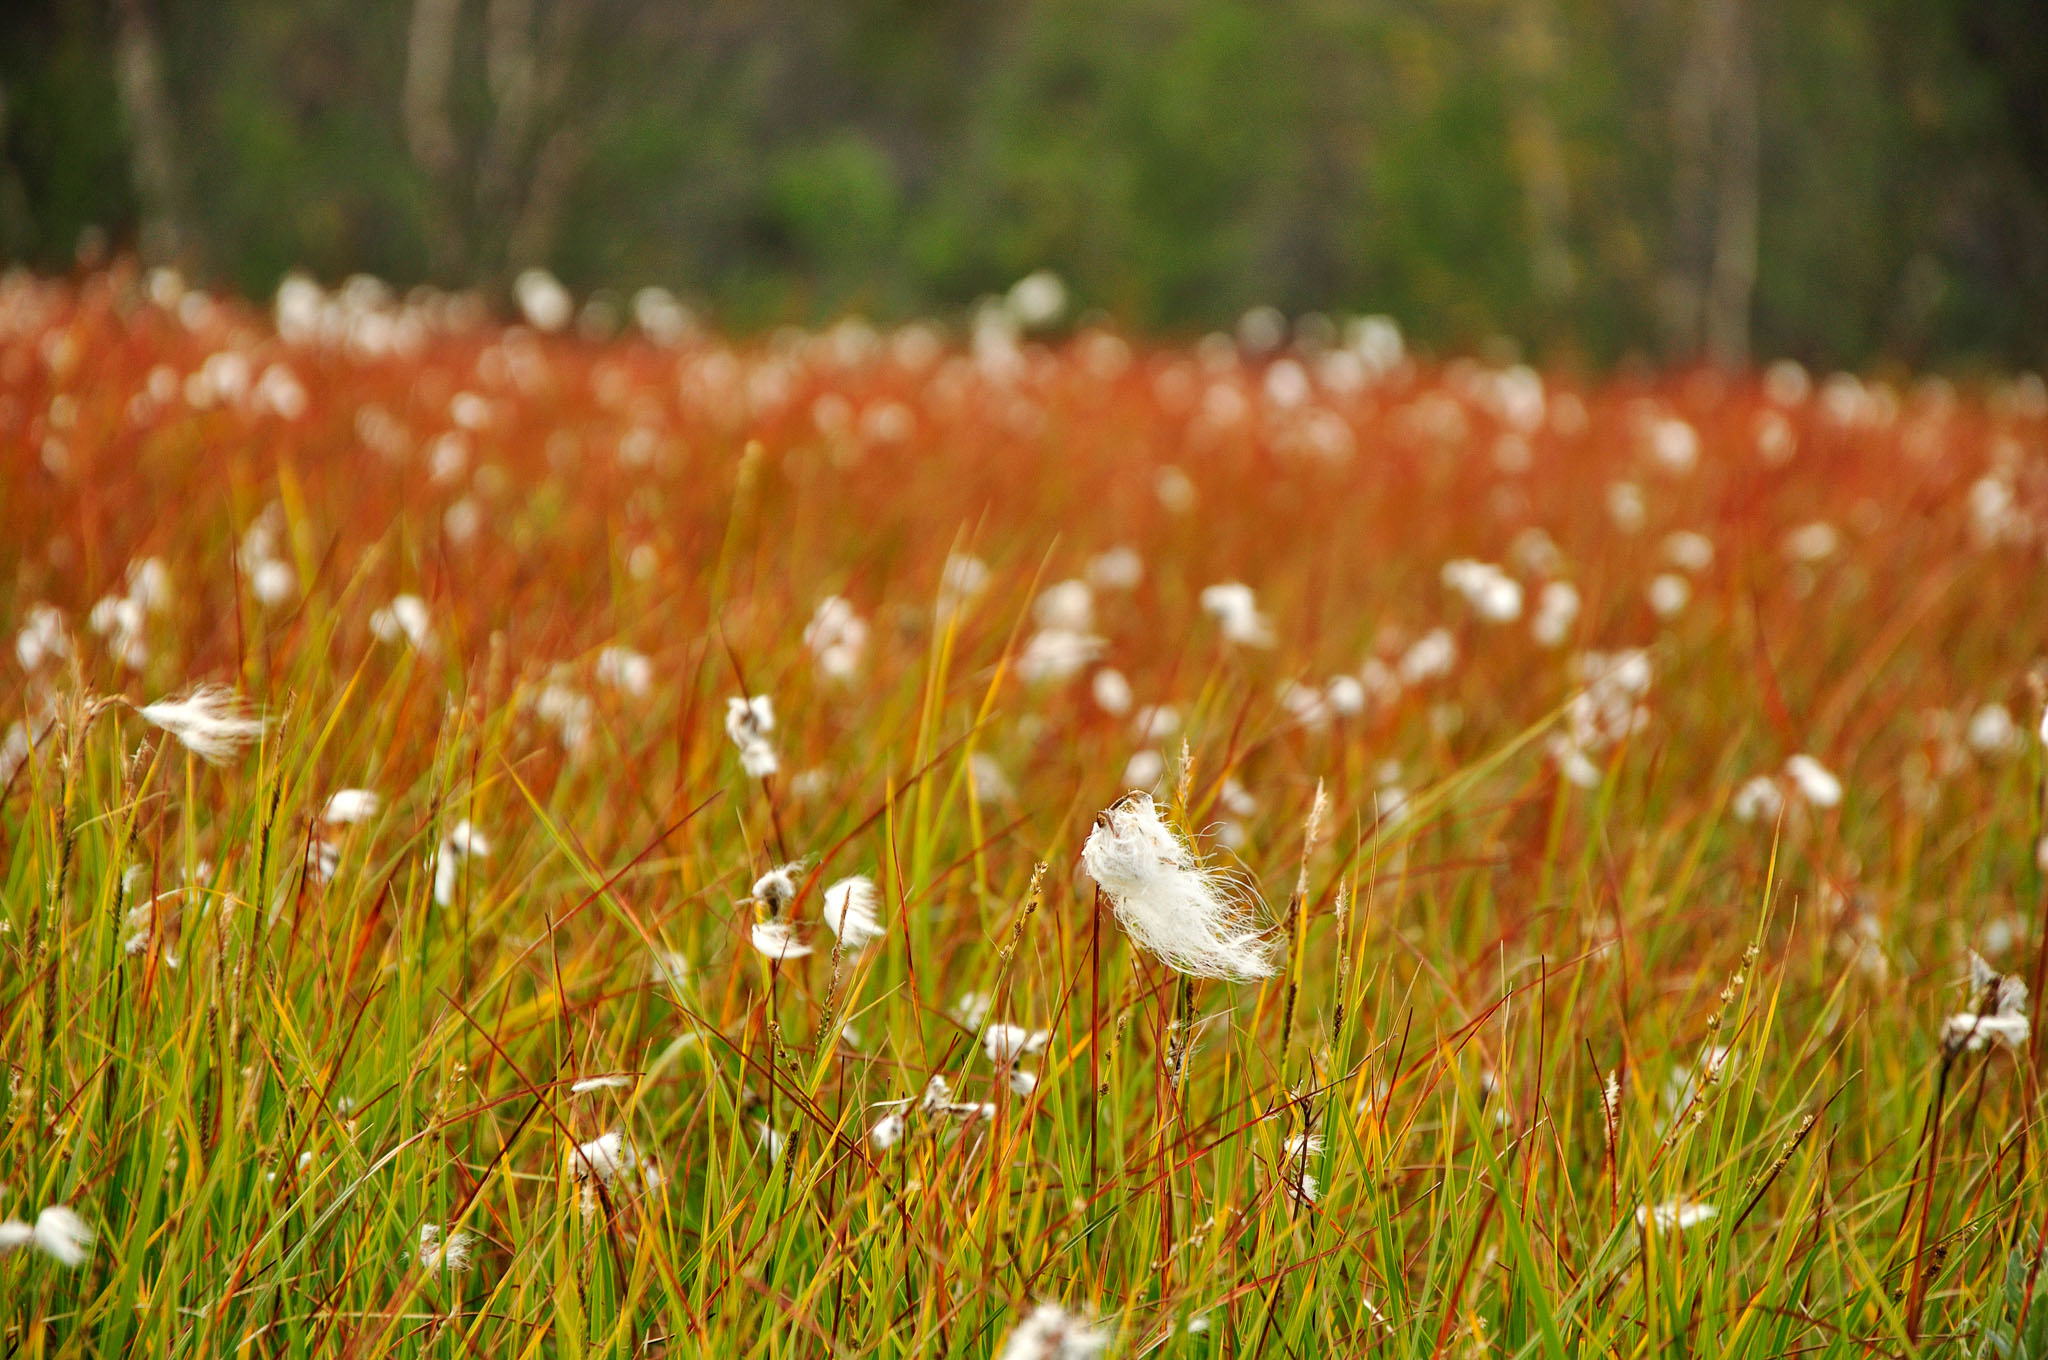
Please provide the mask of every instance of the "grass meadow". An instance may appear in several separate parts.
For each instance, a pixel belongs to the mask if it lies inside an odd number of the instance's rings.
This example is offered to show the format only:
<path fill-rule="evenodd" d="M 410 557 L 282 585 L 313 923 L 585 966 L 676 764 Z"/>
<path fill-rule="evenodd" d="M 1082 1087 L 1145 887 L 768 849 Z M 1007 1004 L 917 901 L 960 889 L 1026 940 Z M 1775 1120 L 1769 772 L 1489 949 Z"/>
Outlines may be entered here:
<path fill-rule="evenodd" d="M 267 310 L 120 271 L 0 291 L 0 944 L 0 1347 L 9 1356 L 1403 1357 L 2048 1355 L 2035 1001 L 2042 991 L 2042 653 L 2048 609 L 2048 396 L 2040 382 L 1625 371 L 1606 378 L 1410 356 L 1385 322 L 1301 327 L 1293 344 L 1149 346 L 1091 329 L 1045 337 L 993 311 L 964 333 L 845 325 L 729 343 L 650 293 L 616 334 L 495 324 L 466 298 L 291 284 Z M 1269 977 L 1187 978 L 1135 943 L 1080 859 L 1099 816 L 1133 792 L 1257 902 Z"/>

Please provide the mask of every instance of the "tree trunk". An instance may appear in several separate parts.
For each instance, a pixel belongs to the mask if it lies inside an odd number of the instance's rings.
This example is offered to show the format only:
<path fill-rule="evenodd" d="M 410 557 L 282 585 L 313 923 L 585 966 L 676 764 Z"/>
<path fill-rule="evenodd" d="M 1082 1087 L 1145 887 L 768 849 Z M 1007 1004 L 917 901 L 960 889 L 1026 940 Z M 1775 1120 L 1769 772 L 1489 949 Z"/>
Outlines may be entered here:
<path fill-rule="evenodd" d="M 115 55 L 117 84 L 127 124 L 132 178 L 142 208 L 138 247 L 145 263 L 171 262 L 183 258 L 195 243 L 187 239 L 184 182 L 177 155 L 173 112 L 163 83 L 161 47 L 145 0 L 119 0 L 116 11 Z"/>
<path fill-rule="evenodd" d="M 1759 173 L 1759 125 L 1752 14 L 1747 0 L 1714 0 L 1720 53 L 1718 197 L 1714 254 L 1705 314 L 1705 338 L 1708 357 L 1725 368 L 1745 365 L 1750 359 L 1750 317 L 1758 259 Z"/>
<path fill-rule="evenodd" d="M 458 222 L 450 183 L 457 167 L 458 146 L 446 105 L 462 0 L 415 0 L 408 32 L 407 57 L 401 106 L 407 145 L 413 161 L 427 182 L 426 200 L 430 205 L 426 228 L 437 271 L 452 275 L 460 272 L 466 260 L 463 232 Z"/>
<path fill-rule="evenodd" d="M 1513 13 L 1507 47 L 1508 65 L 1517 77 L 1511 124 L 1511 148 L 1523 189 L 1525 228 L 1528 236 L 1532 282 L 1538 299 L 1546 303 L 1558 301 L 1575 290 L 1578 275 L 1569 249 L 1570 179 L 1564 146 L 1545 95 L 1559 65 L 1554 7 L 1551 0 L 1521 0 Z"/>

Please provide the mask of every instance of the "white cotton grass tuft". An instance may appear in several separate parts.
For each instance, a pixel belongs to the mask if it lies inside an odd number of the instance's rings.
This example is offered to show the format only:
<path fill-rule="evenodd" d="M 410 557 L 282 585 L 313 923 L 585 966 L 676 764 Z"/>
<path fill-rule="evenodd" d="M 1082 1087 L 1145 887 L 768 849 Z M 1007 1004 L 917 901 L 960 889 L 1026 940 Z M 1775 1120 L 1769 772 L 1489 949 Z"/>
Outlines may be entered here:
<path fill-rule="evenodd" d="M 607 1074 L 580 1079 L 570 1086 L 571 1094 L 583 1094 L 604 1089 L 629 1089 L 635 1084 L 636 1078 L 630 1074 Z"/>
<path fill-rule="evenodd" d="M 1468 559 L 1456 559 L 1444 564 L 1440 573 L 1442 584 L 1463 597 L 1480 618 L 1491 623 L 1509 623 L 1519 619 L 1523 611 L 1524 593 L 1522 586 L 1495 564 Z"/>
<path fill-rule="evenodd" d="M 757 878 L 752 885 L 750 896 L 756 904 L 766 909 L 770 916 L 777 917 L 794 902 L 800 888 L 804 862 L 799 860 L 777 866 Z"/>
<path fill-rule="evenodd" d="M 956 552 L 949 555 L 943 567 L 936 607 L 938 617 L 942 623 L 959 613 L 986 591 L 991 578 L 991 571 L 985 561 L 971 554 Z"/>
<path fill-rule="evenodd" d="M 95 1234 L 78 1214 L 67 1206 L 51 1205 L 42 1209 L 33 1224 L 14 1219 L 0 1222 L 0 1253 L 33 1246 L 66 1267 L 77 1268 L 90 1256 Z"/>
<path fill-rule="evenodd" d="M 371 632 L 379 641 L 387 643 L 404 642 L 417 652 L 426 653 L 433 651 L 434 639 L 430 611 L 426 602 L 418 595 L 407 593 L 398 595 L 387 605 L 374 610 L 369 621 Z"/>
<path fill-rule="evenodd" d="M 433 859 L 434 875 L 434 901 L 444 907 L 452 904 L 459 885 L 463 863 L 472 858 L 486 858 L 491 852 L 490 842 L 466 819 L 462 819 L 438 847 Z"/>
<path fill-rule="evenodd" d="M 757 920 L 750 929 L 750 940 L 754 949 L 768 959 L 781 961 L 805 957 L 813 952 L 812 947 L 798 937 L 795 927 L 789 922 L 777 920 Z"/>
<path fill-rule="evenodd" d="M 1053 584 L 1042 591 L 1033 603 L 1033 618 L 1042 629 L 1059 629 L 1077 633 L 1088 633 L 1094 625 L 1093 591 L 1085 580 L 1067 579 Z"/>
<path fill-rule="evenodd" d="M 1784 808 L 1784 796 L 1777 780 L 1768 775 L 1759 774 L 1751 777 L 1738 787 L 1732 797 L 1730 805 L 1731 813 L 1739 823 L 1774 822 Z"/>
<path fill-rule="evenodd" d="M 1049 1031 L 1033 1031 L 1013 1023 L 998 1022 L 989 1025 L 983 1032 L 982 1041 L 984 1049 L 991 1063 L 1001 1066 L 1013 1065 L 1025 1057 L 1043 1052 L 1051 1037 Z"/>
<path fill-rule="evenodd" d="M 986 1019 L 993 1000 L 986 992 L 970 991 L 961 996 L 948 1011 L 949 1016 L 969 1030 L 978 1029 Z"/>
<path fill-rule="evenodd" d="M 1990 702 L 1981 706 L 1972 714 L 1966 727 L 1965 740 L 1968 746 L 1980 756 L 1993 759 L 2016 753 L 2023 744 L 2019 727 L 2008 707 L 2002 703 Z"/>
<path fill-rule="evenodd" d="M 725 725 L 728 736 L 740 753 L 742 767 L 749 777 L 765 779 L 775 774 L 779 766 L 779 756 L 767 736 L 776 728 L 772 699 L 765 695 L 728 697 Z"/>
<path fill-rule="evenodd" d="M 1531 635 L 1542 648 L 1557 648 L 1568 640 L 1582 607 L 1582 599 L 1576 587 L 1566 581 L 1554 580 L 1545 584 L 1538 593 L 1536 609 L 1531 624 Z"/>
<path fill-rule="evenodd" d="M 1122 717 L 1130 712 L 1135 699 L 1130 683 L 1121 671 L 1110 667 L 1102 667 L 1095 672 L 1091 681 L 1091 692 L 1098 708 L 1112 717 Z"/>
<path fill-rule="evenodd" d="M 868 1137 L 873 1147 L 878 1151 L 886 1152 L 899 1143 L 908 1131 L 908 1116 L 901 1110 L 894 1110 L 880 1119 L 870 1128 Z"/>
<path fill-rule="evenodd" d="M 1150 795 L 1134 791 L 1098 816 L 1081 854 L 1084 869 L 1110 900 L 1116 916 L 1133 942 L 1182 974 L 1238 981 L 1268 976 L 1275 971 L 1274 946 L 1263 937 L 1257 915 L 1260 900 L 1239 876 L 1203 864 L 1192 847 L 1164 821 Z"/>
<path fill-rule="evenodd" d="M 1074 678 L 1100 658 L 1107 645 L 1104 639 L 1093 634 L 1060 627 L 1042 627 L 1029 638 L 1014 662 L 1017 673 L 1027 684 L 1060 683 Z"/>
<path fill-rule="evenodd" d="M 1199 601 L 1202 610 L 1216 619 L 1224 638 L 1241 646 L 1264 649 L 1272 648 L 1276 642 L 1271 620 L 1258 610 L 1255 594 L 1250 586 L 1234 581 L 1210 585 L 1202 590 Z"/>
<path fill-rule="evenodd" d="M 349 825 L 361 823 L 374 817 L 381 807 L 381 798 L 374 791 L 350 788 L 340 790 L 330 796 L 323 808 L 321 820 L 329 825 Z"/>
<path fill-rule="evenodd" d="M 573 1179 L 586 1182 L 594 1180 L 609 1187 L 628 1188 L 636 1179 L 645 1190 L 658 1189 L 662 1182 L 661 1173 L 652 1160 L 644 1157 L 632 1142 L 613 1129 L 590 1141 L 572 1146 L 566 1158 L 567 1167 Z"/>
<path fill-rule="evenodd" d="M 1109 1333 L 1084 1314 L 1070 1312 L 1055 1303 L 1045 1302 L 1039 1304 L 1013 1328 L 998 1355 L 998 1360 L 1092 1360 L 1106 1350 L 1111 1339 Z"/>
<path fill-rule="evenodd" d="M 654 680 L 654 663 L 650 658 L 634 649 L 621 645 L 607 645 L 598 652 L 594 670 L 597 681 L 604 686 L 636 698 L 642 698 L 651 692 Z"/>
<path fill-rule="evenodd" d="M 849 601 L 838 595 L 828 595 L 817 605 L 812 619 L 803 632 L 803 641 L 814 657 L 820 674 L 831 680 L 842 681 L 851 680 L 858 673 L 869 637 L 869 626 L 857 613 Z"/>
<path fill-rule="evenodd" d="M 1636 1222 L 1639 1227 L 1646 1227 L 1652 1224 L 1661 1232 L 1684 1231 L 1711 1220 L 1718 1215 L 1718 1209 L 1710 1204 L 1692 1201 L 1674 1200 L 1652 1206 L 1647 1204 L 1637 1207 Z"/>
<path fill-rule="evenodd" d="M 1311 1161 L 1322 1156 L 1324 1141 L 1319 1133 L 1296 1133 L 1285 1139 L 1282 1145 L 1279 1178 L 1281 1186 L 1291 1200 L 1302 1207 L 1311 1208 L 1319 1201 L 1321 1190 L 1317 1178 L 1308 1168 Z"/>
<path fill-rule="evenodd" d="M 884 936 L 886 929 L 878 913 L 879 894 L 874 882 L 866 876 L 852 876 L 836 882 L 826 889 L 820 915 L 846 951 L 857 952 Z"/>
<path fill-rule="evenodd" d="M 1980 1052 L 1994 1041 L 2010 1049 L 2018 1049 L 2030 1039 L 2030 1021 L 2027 1013 L 2029 993 L 2026 983 L 2016 976 L 2000 973 L 1972 950 L 1969 981 L 1972 1009 L 1950 1015 L 1943 1026 L 1943 1046 L 1952 1053 L 1957 1051 Z"/>
<path fill-rule="evenodd" d="M 199 685 L 175 699 L 162 700 L 136 708 L 141 718 L 165 731 L 200 758 L 214 765 L 223 765 L 264 733 L 269 721 L 260 714 L 251 714 L 245 701 L 233 691 L 220 685 Z"/>
<path fill-rule="evenodd" d="M 469 1270 L 474 1242 L 473 1234 L 463 1231 L 447 1233 L 444 1241 L 442 1225 L 428 1223 L 420 1225 L 418 1259 L 422 1268 L 429 1273 L 459 1274 Z"/>
<path fill-rule="evenodd" d="M 1785 772 L 1802 798 L 1813 806 L 1820 808 L 1833 808 L 1841 803 L 1844 790 L 1840 778 L 1810 754 L 1799 753 L 1789 757 L 1784 765 Z"/>
<path fill-rule="evenodd" d="M 1458 663 L 1459 652 L 1455 637 L 1448 629 L 1438 626 L 1419 638 L 1403 652 L 1395 668 L 1395 677 L 1401 685 L 1414 686 L 1448 676 Z"/>
<path fill-rule="evenodd" d="M 1142 581 L 1144 574 L 1143 559 L 1136 550 L 1128 546 L 1118 545 L 1089 558 L 1085 568 L 1085 577 L 1096 589 L 1105 591 L 1134 589 Z"/>

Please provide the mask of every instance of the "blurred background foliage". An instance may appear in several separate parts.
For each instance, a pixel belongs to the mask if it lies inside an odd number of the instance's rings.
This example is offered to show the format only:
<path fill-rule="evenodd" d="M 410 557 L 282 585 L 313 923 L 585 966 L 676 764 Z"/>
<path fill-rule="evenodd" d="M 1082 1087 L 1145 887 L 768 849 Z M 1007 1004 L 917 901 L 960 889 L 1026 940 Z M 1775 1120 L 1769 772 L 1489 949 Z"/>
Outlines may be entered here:
<path fill-rule="evenodd" d="M 2031 0 L 970 0 L 51 0 L 0 16 L 0 254 L 45 270 L 122 248 L 262 297 L 286 270 L 501 288 L 524 265 L 546 265 L 579 291 L 664 283 L 736 330 L 857 311 L 881 320 L 956 309 L 1044 265 L 1066 278 L 1079 305 L 1168 336 L 1228 325 L 1246 307 L 1389 312 L 1427 347 L 1486 348 L 1511 335 L 1530 356 L 1567 364 L 1784 354 L 1821 364 L 2040 365 L 2048 356 L 2048 16 Z"/>

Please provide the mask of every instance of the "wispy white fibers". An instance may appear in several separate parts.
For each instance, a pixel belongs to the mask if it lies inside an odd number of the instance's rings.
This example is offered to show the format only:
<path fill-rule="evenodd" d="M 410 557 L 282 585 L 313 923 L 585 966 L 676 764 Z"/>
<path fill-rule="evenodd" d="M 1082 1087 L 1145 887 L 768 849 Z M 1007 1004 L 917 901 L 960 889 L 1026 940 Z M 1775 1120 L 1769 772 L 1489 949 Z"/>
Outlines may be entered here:
<path fill-rule="evenodd" d="M 776 728 L 773 706 L 770 696 L 757 695 L 749 697 L 729 697 L 727 701 L 726 732 L 740 753 L 742 767 L 750 777 L 766 779 L 779 769 L 779 757 L 766 736 Z"/>
<path fill-rule="evenodd" d="M 1736 789 L 1730 803 L 1731 813 L 1738 822 L 1774 821 L 1783 809 L 1784 795 L 1777 782 L 1770 775 L 1757 775 L 1751 777 Z"/>
<path fill-rule="evenodd" d="M 651 691 L 654 679 L 654 665 L 650 658 L 634 649 L 621 645 L 609 645 L 600 650 L 595 665 L 595 676 L 600 684 L 636 698 L 643 698 Z"/>
<path fill-rule="evenodd" d="M 635 1084 L 636 1078 L 629 1074 L 606 1074 L 581 1079 L 573 1083 L 570 1089 L 571 1094 L 582 1094 L 600 1090 L 613 1089 L 629 1089 Z"/>
<path fill-rule="evenodd" d="M 813 653 L 820 673 L 832 680 L 850 680 L 858 673 L 870 630 L 848 601 L 838 595 L 830 595 L 821 600 L 803 634 L 804 643 Z"/>
<path fill-rule="evenodd" d="M 1058 628 L 1041 628 L 1032 635 L 1017 656 L 1015 666 L 1018 676 L 1029 684 L 1060 683 L 1073 678 L 1099 659 L 1107 645 L 1104 639 L 1095 635 Z"/>
<path fill-rule="evenodd" d="M 263 733 L 268 721 L 259 714 L 251 714 L 243 698 L 224 686 L 201 684 L 175 699 L 163 700 L 136 709 L 142 718 L 170 734 L 200 758 L 214 765 L 224 764 Z"/>
<path fill-rule="evenodd" d="M 78 1214 L 67 1206 L 51 1205 L 40 1211 L 33 1225 L 13 1218 L 0 1223 L 0 1252 L 33 1246 L 67 1267 L 78 1267 L 88 1258 L 95 1234 Z"/>
<path fill-rule="evenodd" d="M 1789 757 L 1785 764 L 1785 772 L 1803 798 L 1815 807 L 1830 808 L 1837 806 L 1843 799 L 1843 786 L 1839 777 L 1811 755 L 1800 753 Z"/>
<path fill-rule="evenodd" d="M 868 1137 L 877 1151 L 887 1151 L 901 1141 L 908 1129 L 908 1118 L 900 1109 L 884 1116 L 871 1127 Z"/>
<path fill-rule="evenodd" d="M 1040 1303 L 1012 1330 L 999 1353 L 998 1360 L 1092 1360 L 1103 1353 L 1110 1341 L 1109 1333 L 1083 1314 L 1071 1313 L 1054 1303 Z"/>
<path fill-rule="evenodd" d="M 1443 585 L 1461 595 L 1482 619 L 1495 623 L 1514 622 L 1523 612 L 1524 594 L 1523 587 L 1495 564 L 1462 558 L 1445 563 L 1440 574 Z"/>
<path fill-rule="evenodd" d="M 834 883 L 826 891 L 820 915 L 848 952 L 857 952 L 884 935 L 887 931 L 878 914 L 879 895 L 873 880 L 864 876 L 853 876 Z"/>
<path fill-rule="evenodd" d="M 1243 646 L 1258 648 L 1272 648 L 1276 641 L 1270 619 L 1258 610 L 1255 595 L 1251 587 L 1241 582 L 1224 582 L 1205 587 L 1200 596 L 1201 610 L 1217 619 L 1225 639 Z"/>
<path fill-rule="evenodd" d="M 2000 974 L 1973 951 L 1970 956 L 1970 987 L 1973 1008 L 1950 1016 L 1943 1027 L 1943 1043 L 1948 1050 L 1983 1051 L 1993 1041 L 2015 1050 L 2030 1039 L 2030 1022 L 2027 1014 L 2028 988 L 2017 976 Z"/>
<path fill-rule="evenodd" d="M 459 883 L 462 863 L 470 857 L 485 858 L 492 852 L 489 841 L 465 818 L 457 824 L 437 849 L 433 860 L 435 875 L 434 894 L 436 905 L 447 906 L 452 903 Z"/>
<path fill-rule="evenodd" d="M 581 1186 L 580 1204 L 586 1220 L 596 1214 L 599 1202 L 597 1187 L 601 1185 L 613 1193 L 631 1190 L 636 1180 L 640 1188 L 650 1193 L 659 1190 L 664 1178 L 654 1160 L 643 1157 L 631 1141 L 613 1129 L 590 1141 L 572 1146 L 565 1159 L 569 1173 Z"/>
<path fill-rule="evenodd" d="M 1581 610 L 1582 603 L 1579 591 L 1568 581 L 1554 580 L 1544 585 L 1538 595 L 1536 608 L 1531 627 L 1532 635 L 1539 645 L 1548 648 L 1558 647 L 1568 639 Z"/>
<path fill-rule="evenodd" d="M 429 607 L 421 597 L 409 593 L 396 596 L 388 605 L 374 610 L 368 623 L 373 634 L 380 642 L 392 643 L 403 641 L 419 652 L 426 653 L 433 650 L 434 638 Z"/>
<path fill-rule="evenodd" d="M 1320 1196 L 1320 1186 L 1317 1178 L 1309 1169 L 1310 1163 L 1323 1155 L 1324 1141 L 1319 1133 L 1295 1133 L 1285 1139 L 1281 1149 L 1280 1182 L 1287 1196 L 1302 1207 L 1314 1207 Z"/>
<path fill-rule="evenodd" d="M 750 939 L 753 947 L 766 958 L 778 961 L 804 957 L 813 952 L 811 946 L 797 938 L 794 927 L 787 922 L 769 920 L 756 922 L 751 928 Z"/>
<path fill-rule="evenodd" d="M 753 947 L 766 958 L 778 961 L 803 957 L 813 952 L 811 946 L 800 938 L 795 926 L 783 913 L 793 904 L 798 892 L 802 862 L 792 862 L 770 870 L 754 882 L 751 899 L 757 917 L 749 935 Z"/>
<path fill-rule="evenodd" d="M 1203 865 L 1190 844 L 1164 822 L 1150 795 L 1133 792 L 1098 816 L 1082 852 L 1083 867 L 1109 898 L 1118 920 L 1135 943 L 1178 971 L 1193 976 L 1238 980 L 1269 976 L 1275 969 L 1272 944 L 1261 938 L 1257 898 L 1248 885 L 1227 872 Z"/>
<path fill-rule="evenodd" d="M 1005 1022 L 998 1022 L 988 1026 L 982 1037 L 983 1046 L 991 1062 L 999 1066 L 1014 1064 L 1026 1056 L 1042 1052 L 1050 1041 L 1049 1031 L 1032 1031 L 1023 1026 Z"/>
<path fill-rule="evenodd" d="M 321 820 L 330 825 L 347 825 L 361 823 L 375 816 L 381 804 L 379 795 L 369 790 L 350 788 L 340 790 L 331 795 L 324 807 Z"/>
<path fill-rule="evenodd" d="M 443 1241 L 443 1228 L 437 1224 L 421 1224 L 419 1231 L 419 1262 L 423 1269 L 431 1273 L 437 1273 L 444 1270 L 451 1274 L 466 1272 L 470 1265 L 470 1256 L 474 1240 L 473 1235 L 463 1231 L 450 1232 Z"/>
<path fill-rule="evenodd" d="M 1715 1206 L 1706 1203 L 1674 1200 L 1653 1206 L 1645 1205 L 1639 1207 L 1636 1216 L 1638 1227 L 1653 1223 L 1661 1231 L 1683 1231 L 1714 1218 L 1718 1212 Z"/>

